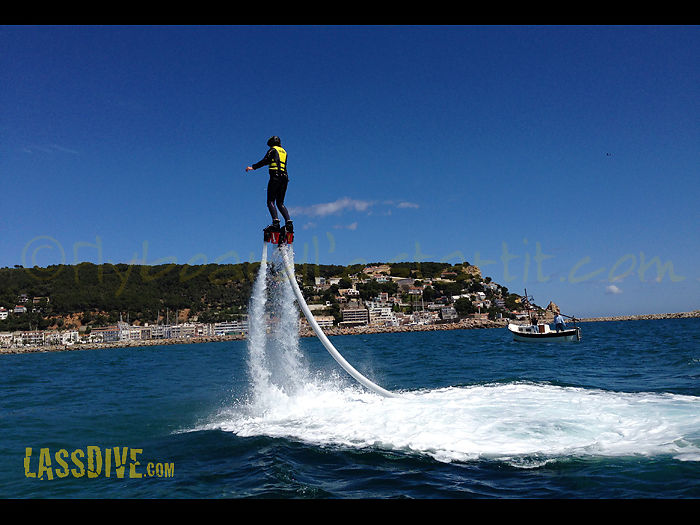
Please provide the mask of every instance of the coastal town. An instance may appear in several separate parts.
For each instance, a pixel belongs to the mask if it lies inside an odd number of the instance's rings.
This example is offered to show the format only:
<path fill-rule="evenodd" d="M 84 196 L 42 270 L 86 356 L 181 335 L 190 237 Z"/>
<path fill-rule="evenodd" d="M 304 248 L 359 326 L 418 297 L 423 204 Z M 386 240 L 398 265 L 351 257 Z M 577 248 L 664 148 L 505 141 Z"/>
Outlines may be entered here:
<path fill-rule="evenodd" d="M 480 270 L 474 266 L 449 268 L 436 277 L 420 278 L 394 276 L 388 263 L 365 267 L 363 271 L 343 277 L 316 277 L 313 286 L 306 287 L 308 305 L 319 325 L 331 335 L 369 332 L 504 326 L 506 318 L 525 318 L 528 314 L 522 307 L 517 296 L 506 306 L 508 291 L 488 278 L 482 279 Z M 152 344 L 170 341 L 182 342 L 244 338 L 248 330 L 247 314 L 241 315 L 239 319 L 219 322 L 201 322 L 195 317 L 183 320 L 180 314 L 173 312 L 174 323 L 168 317 L 161 322 L 136 324 L 128 321 L 128 313 L 121 315 L 118 322 L 105 326 L 65 326 L 42 330 L 20 330 L 0 332 L 0 352 L 32 348 L 113 345 Z M 50 303 L 51 297 L 32 297 L 21 293 L 14 305 L 0 307 L 0 322 L 11 316 L 20 316 Z M 463 293 L 448 296 L 435 293 L 436 283 L 456 283 L 457 271 L 468 275 L 469 290 L 460 288 Z M 369 283 L 378 284 L 395 283 L 395 293 L 381 291 L 371 298 L 362 299 L 359 287 Z M 310 326 L 304 316 L 300 314 L 299 323 L 300 336 L 310 335 Z"/>
<path fill-rule="evenodd" d="M 340 277 L 315 277 L 313 285 L 304 287 L 307 303 L 317 323 L 328 336 L 370 333 L 505 327 L 509 320 L 528 322 L 533 313 L 544 322 L 551 322 L 559 307 L 551 301 L 544 308 L 526 302 L 524 297 L 513 294 L 487 277 L 483 278 L 478 267 L 467 264 L 449 268 L 433 277 L 396 276 L 388 263 L 364 267 L 361 272 Z M 65 322 L 48 329 L 0 331 L 0 353 L 13 353 L 84 348 L 140 346 L 163 344 L 175 344 L 244 339 L 248 331 L 248 314 L 241 314 L 238 319 L 215 322 L 202 322 L 195 316 L 184 316 L 179 312 L 164 316 L 155 323 L 129 322 L 128 312 L 116 322 L 102 326 Z M 13 307 L 0 306 L 0 324 L 12 316 L 24 316 L 30 311 L 39 311 L 52 301 L 50 297 L 33 297 L 20 293 Z M 582 321 L 626 320 L 644 318 L 699 317 L 699 311 L 689 313 L 597 319 L 578 319 Z M 360 290 L 369 284 L 381 286 L 392 282 L 395 292 L 380 291 L 373 296 L 362 298 Z M 301 337 L 311 336 L 313 332 L 306 318 L 299 314 L 299 333 Z M 455 295 L 438 294 L 434 291 L 459 282 L 448 289 L 459 290 Z M 302 278 L 297 276 L 300 286 Z"/>

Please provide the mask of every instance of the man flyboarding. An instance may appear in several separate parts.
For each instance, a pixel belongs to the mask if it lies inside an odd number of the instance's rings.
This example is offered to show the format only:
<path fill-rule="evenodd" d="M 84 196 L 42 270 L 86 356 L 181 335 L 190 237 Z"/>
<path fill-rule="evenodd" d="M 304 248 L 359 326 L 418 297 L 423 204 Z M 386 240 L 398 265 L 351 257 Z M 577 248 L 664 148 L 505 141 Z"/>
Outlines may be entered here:
<path fill-rule="evenodd" d="M 267 188 L 267 204 L 272 220 L 272 224 L 264 229 L 265 235 L 276 232 L 291 234 L 293 233 L 293 225 L 287 209 L 284 204 L 284 201 L 288 183 L 287 162 L 287 153 L 281 146 L 280 138 L 276 136 L 272 136 L 267 142 L 269 149 L 262 160 L 250 166 L 246 167 L 246 171 L 255 170 L 268 164 L 270 177 Z M 277 212 L 277 208 L 285 219 L 284 233 L 280 226 L 280 222 Z"/>

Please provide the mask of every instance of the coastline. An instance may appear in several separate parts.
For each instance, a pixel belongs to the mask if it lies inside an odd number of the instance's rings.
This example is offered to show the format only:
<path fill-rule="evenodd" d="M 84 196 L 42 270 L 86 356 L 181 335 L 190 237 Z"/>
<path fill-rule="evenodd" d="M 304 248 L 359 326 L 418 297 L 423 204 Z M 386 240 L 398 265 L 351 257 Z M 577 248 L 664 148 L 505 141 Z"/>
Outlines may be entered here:
<path fill-rule="evenodd" d="M 696 310 L 689 312 L 655 314 L 632 315 L 620 316 L 589 318 L 576 319 L 577 322 L 596 322 L 619 321 L 650 320 L 689 318 L 696 318 L 700 317 L 700 310 Z"/>
<path fill-rule="evenodd" d="M 97 349 L 119 349 L 167 345 L 196 344 L 240 340 L 246 340 L 245 335 L 239 335 L 211 336 L 186 338 L 121 341 L 105 343 L 79 343 L 71 345 L 50 345 L 31 347 L 0 348 L 0 354 L 15 354 Z M 463 319 L 456 323 L 449 323 L 425 325 L 383 326 L 363 326 L 343 328 L 337 327 L 327 328 L 322 331 L 329 337 L 337 336 L 388 333 L 395 333 L 475 329 L 506 328 L 509 319 L 489 320 Z M 576 319 L 577 322 L 601 322 L 651 320 L 693 318 L 700 318 L 700 309 L 689 312 L 601 317 Z M 310 327 L 306 326 L 300 329 L 299 337 L 315 337 L 314 332 Z"/>

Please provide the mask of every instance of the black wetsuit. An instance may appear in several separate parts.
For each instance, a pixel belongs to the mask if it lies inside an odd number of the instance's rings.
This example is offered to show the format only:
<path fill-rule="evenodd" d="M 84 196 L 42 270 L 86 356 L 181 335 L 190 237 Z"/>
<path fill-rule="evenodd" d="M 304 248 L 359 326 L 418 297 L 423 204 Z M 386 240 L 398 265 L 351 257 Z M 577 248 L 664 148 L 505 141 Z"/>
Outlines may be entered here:
<path fill-rule="evenodd" d="M 290 219 L 288 211 L 284 204 L 284 201 L 288 183 L 288 176 L 286 168 L 286 162 L 281 163 L 279 157 L 279 152 L 272 146 L 268 151 L 263 159 L 251 166 L 254 170 L 266 165 L 270 165 L 269 173 L 270 177 L 267 188 L 267 205 L 273 221 L 278 221 L 277 208 L 288 223 Z"/>

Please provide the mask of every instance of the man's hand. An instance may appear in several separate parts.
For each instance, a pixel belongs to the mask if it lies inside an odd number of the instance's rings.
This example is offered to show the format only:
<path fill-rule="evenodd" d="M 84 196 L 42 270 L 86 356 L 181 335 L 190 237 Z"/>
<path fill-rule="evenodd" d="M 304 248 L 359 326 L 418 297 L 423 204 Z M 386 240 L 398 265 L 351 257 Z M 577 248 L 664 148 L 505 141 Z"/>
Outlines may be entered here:
<path fill-rule="evenodd" d="M 253 170 L 254 169 L 250 166 L 246 167 L 246 172 Z"/>

